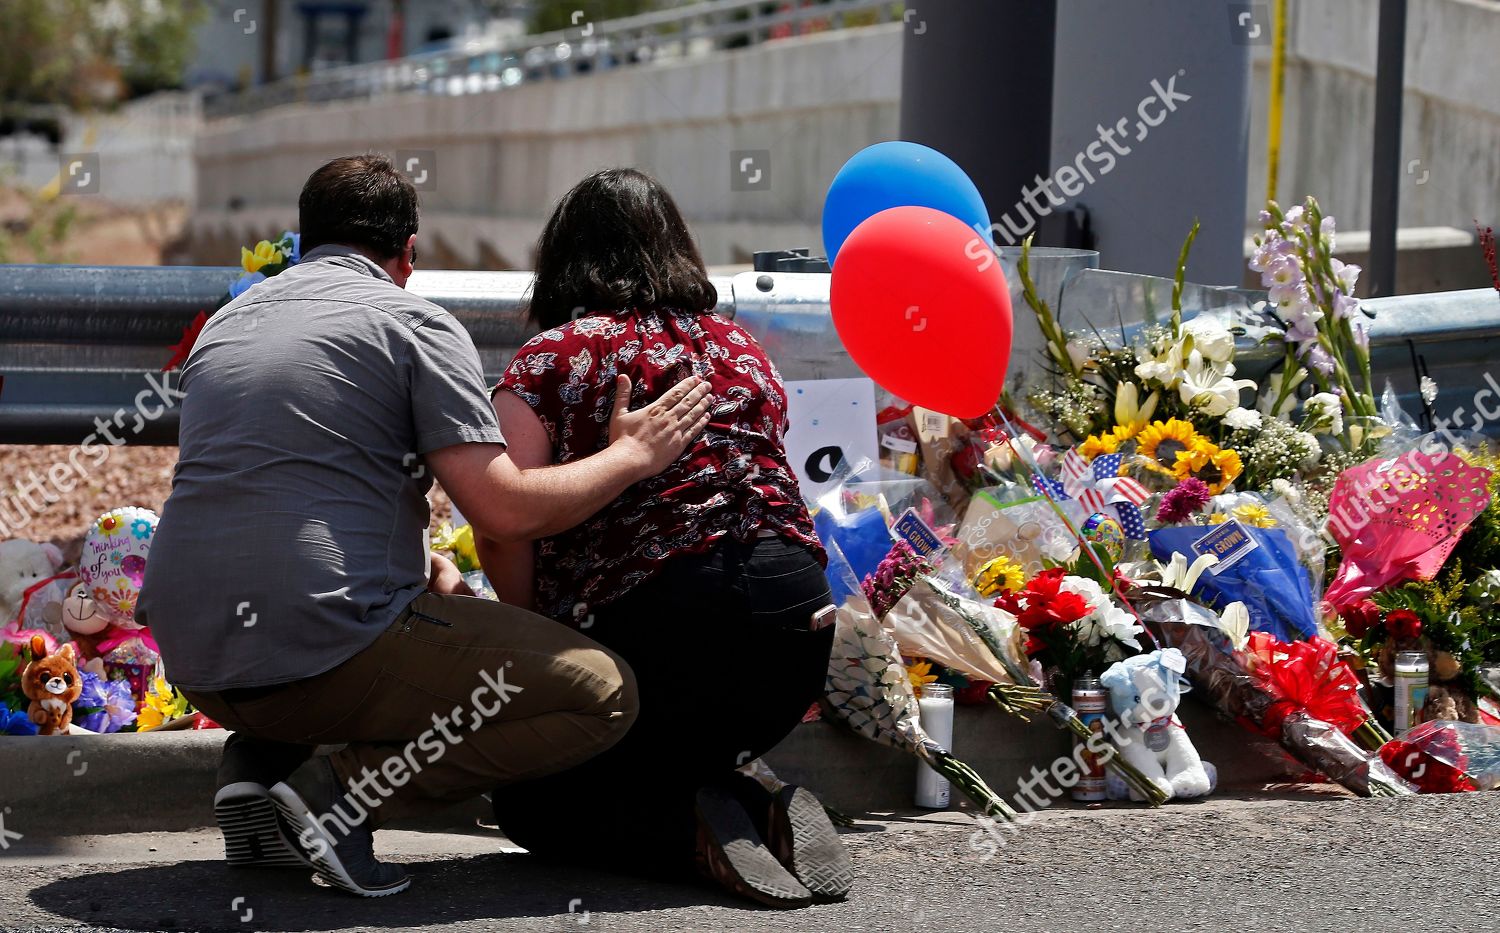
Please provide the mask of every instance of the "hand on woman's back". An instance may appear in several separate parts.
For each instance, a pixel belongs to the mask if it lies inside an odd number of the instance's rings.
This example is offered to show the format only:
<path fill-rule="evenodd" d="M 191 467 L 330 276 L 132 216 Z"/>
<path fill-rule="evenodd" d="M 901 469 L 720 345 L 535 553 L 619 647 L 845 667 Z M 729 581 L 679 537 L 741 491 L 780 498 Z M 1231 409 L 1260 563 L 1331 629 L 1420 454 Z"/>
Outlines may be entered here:
<path fill-rule="evenodd" d="M 622 373 L 615 378 L 615 396 L 609 428 L 609 445 L 624 444 L 638 449 L 644 475 L 656 475 L 676 460 L 708 423 L 712 397 L 710 383 L 695 376 L 681 380 L 654 402 L 636 411 L 628 411 L 632 380 Z"/>

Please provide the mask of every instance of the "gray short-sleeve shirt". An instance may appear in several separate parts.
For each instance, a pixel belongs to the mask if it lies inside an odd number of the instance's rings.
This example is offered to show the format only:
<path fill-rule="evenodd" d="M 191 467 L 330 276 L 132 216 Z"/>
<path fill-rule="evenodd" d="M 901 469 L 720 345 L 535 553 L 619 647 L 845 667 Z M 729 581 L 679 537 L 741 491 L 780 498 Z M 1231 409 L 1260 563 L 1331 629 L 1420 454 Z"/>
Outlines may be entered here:
<path fill-rule="evenodd" d="M 149 558 L 137 619 L 150 627 L 162 650 L 168 679 L 178 686 L 206 691 L 284 683 L 324 673 L 370 645 L 427 584 L 430 477 L 422 455 L 458 443 L 503 443 L 471 337 L 448 312 L 397 287 L 377 265 L 350 249 L 326 245 L 310 252 L 300 264 L 250 289 L 215 314 L 204 327 L 183 370 L 180 460 Z"/>

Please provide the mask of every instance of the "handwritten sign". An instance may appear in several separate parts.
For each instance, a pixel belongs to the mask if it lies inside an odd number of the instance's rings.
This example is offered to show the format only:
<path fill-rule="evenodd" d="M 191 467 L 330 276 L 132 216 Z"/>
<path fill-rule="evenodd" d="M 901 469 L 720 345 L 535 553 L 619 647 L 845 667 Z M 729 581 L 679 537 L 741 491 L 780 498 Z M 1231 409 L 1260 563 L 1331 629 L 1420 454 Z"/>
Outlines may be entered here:
<path fill-rule="evenodd" d="M 876 426 L 876 408 L 874 382 L 864 378 L 797 381 L 786 382 L 790 427 L 785 440 L 789 464 L 798 479 L 804 499 L 815 500 L 838 485 L 850 471 L 858 469 L 863 461 L 878 462 L 879 454 Z"/>

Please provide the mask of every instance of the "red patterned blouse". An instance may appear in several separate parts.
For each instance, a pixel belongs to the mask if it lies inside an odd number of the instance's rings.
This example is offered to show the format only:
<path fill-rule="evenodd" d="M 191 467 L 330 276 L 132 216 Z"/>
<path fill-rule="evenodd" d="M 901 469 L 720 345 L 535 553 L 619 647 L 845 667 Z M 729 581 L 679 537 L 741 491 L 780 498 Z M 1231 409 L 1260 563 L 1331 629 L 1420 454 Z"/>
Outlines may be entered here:
<path fill-rule="evenodd" d="M 520 349 L 496 388 L 512 391 L 535 410 L 553 443 L 555 462 L 564 463 L 591 455 L 607 446 L 616 375 L 623 372 L 632 379 L 632 410 L 644 406 L 691 373 L 710 380 L 713 390 L 712 417 L 705 431 L 662 473 L 636 484 L 583 524 L 537 543 L 535 581 L 538 612 L 571 624 L 591 607 L 614 601 L 655 574 L 673 556 L 707 552 L 725 535 L 747 542 L 764 528 L 807 545 L 825 559 L 782 442 L 787 426 L 786 394 L 778 371 L 748 332 L 720 315 L 648 311 L 591 314 L 535 337 Z"/>

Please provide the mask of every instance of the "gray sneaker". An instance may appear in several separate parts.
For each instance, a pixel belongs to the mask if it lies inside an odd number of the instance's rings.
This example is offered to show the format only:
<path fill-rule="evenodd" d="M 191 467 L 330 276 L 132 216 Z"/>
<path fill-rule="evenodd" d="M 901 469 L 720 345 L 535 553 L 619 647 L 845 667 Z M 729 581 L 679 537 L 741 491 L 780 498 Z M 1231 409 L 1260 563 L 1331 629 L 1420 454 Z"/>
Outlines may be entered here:
<path fill-rule="evenodd" d="M 219 788 L 214 799 L 214 810 L 217 823 L 224 837 L 226 860 L 231 867 L 266 867 L 313 866 L 292 841 L 267 788 L 255 782 L 237 782 Z"/>
<path fill-rule="evenodd" d="M 352 894 L 365 897 L 379 897 L 398 893 L 410 886 L 410 879 L 401 867 L 377 861 L 373 853 L 373 838 L 366 809 L 347 793 L 326 756 L 317 756 L 298 768 L 289 778 L 269 789 L 277 809 L 292 831 L 293 841 L 325 881 Z"/>

